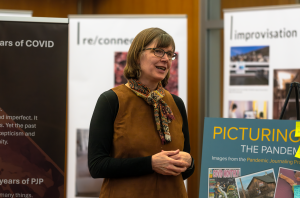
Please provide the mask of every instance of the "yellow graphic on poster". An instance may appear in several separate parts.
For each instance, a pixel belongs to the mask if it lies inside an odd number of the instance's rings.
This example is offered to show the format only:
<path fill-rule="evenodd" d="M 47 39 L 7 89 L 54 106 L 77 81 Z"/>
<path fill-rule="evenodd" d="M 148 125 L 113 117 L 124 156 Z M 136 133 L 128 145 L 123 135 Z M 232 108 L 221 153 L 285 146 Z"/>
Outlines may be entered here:
<path fill-rule="evenodd" d="M 300 158 L 300 145 L 296 153 L 295 157 Z"/>
<path fill-rule="evenodd" d="M 297 121 L 296 124 L 295 137 L 300 137 L 300 121 Z"/>

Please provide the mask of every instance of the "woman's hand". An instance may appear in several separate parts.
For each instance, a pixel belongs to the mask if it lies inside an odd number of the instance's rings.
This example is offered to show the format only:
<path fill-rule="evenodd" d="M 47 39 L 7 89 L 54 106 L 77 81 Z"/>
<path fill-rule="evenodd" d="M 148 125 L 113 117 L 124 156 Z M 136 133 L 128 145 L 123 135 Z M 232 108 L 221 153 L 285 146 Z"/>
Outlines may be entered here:
<path fill-rule="evenodd" d="M 188 164 L 189 163 L 185 161 L 180 153 L 179 149 L 175 151 L 163 151 L 152 156 L 152 169 L 156 172 L 163 175 L 171 175 L 176 176 L 185 171 L 190 165 L 190 163 Z M 171 157 L 174 156 L 176 157 Z"/>
<path fill-rule="evenodd" d="M 182 160 L 186 162 L 187 162 L 188 165 L 185 167 L 188 168 L 191 166 L 192 159 L 190 154 L 186 152 L 182 151 L 178 152 L 180 153 L 170 156 L 169 157 L 176 160 Z"/>

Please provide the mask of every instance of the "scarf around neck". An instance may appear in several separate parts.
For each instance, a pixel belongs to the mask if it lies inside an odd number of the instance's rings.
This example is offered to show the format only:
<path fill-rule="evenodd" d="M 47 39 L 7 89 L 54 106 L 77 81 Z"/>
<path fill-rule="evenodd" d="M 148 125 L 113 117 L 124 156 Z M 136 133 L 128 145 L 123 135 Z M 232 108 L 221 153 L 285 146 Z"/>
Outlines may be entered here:
<path fill-rule="evenodd" d="M 171 136 L 168 125 L 174 119 L 175 119 L 173 114 L 169 106 L 161 99 L 165 96 L 165 92 L 163 87 L 162 86 L 161 82 L 160 81 L 156 90 L 152 91 L 147 87 L 144 85 L 139 81 L 134 79 L 130 79 L 129 81 L 128 79 L 129 88 L 139 97 L 143 98 L 148 104 L 153 106 L 154 108 L 154 116 L 156 124 L 156 127 L 162 143 L 163 145 L 167 143 L 171 142 Z"/>

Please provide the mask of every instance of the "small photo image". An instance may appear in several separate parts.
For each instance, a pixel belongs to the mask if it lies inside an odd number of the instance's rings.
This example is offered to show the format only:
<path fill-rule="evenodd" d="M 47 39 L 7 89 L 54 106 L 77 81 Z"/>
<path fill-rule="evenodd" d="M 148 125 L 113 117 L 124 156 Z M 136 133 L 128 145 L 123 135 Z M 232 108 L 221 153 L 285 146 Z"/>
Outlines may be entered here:
<path fill-rule="evenodd" d="M 127 52 L 115 52 L 114 70 L 115 78 L 115 87 L 121 85 L 121 84 L 125 84 L 127 83 L 127 79 L 125 78 L 123 74 L 125 66 L 126 66 Z"/>
<path fill-rule="evenodd" d="M 238 194 L 237 189 L 235 182 L 235 178 L 240 176 L 240 168 L 209 168 L 208 183 L 209 188 L 208 191 L 208 198 L 238 198 Z"/>
<path fill-rule="evenodd" d="M 77 155 L 76 164 L 76 188 L 75 186 L 76 192 L 76 197 L 99 197 L 101 188 L 103 182 L 103 178 L 97 179 L 93 179 L 90 174 L 89 172 L 88 165 L 88 159 L 87 155 L 88 151 L 88 144 L 89 130 L 87 129 L 77 129 L 77 146 L 76 157 Z"/>
<path fill-rule="evenodd" d="M 267 106 L 268 108 L 268 102 L 266 101 L 229 101 L 229 113 L 228 118 L 236 118 L 255 119 L 267 119 L 268 117 L 267 113 L 268 111 Z"/>
<path fill-rule="evenodd" d="M 178 64 L 179 56 L 178 52 L 176 52 L 177 56 L 175 60 L 172 61 L 172 65 L 170 69 L 170 78 L 169 78 L 167 86 L 164 88 L 167 90 L 172 94 L 179 96 L 178 95 Z"/>
<path fill-rule="evenodd" d="M 278 173 L 276 189 L 274 198 L 283 198 L 281 197 L 288 198 L 294 198 L 294 186 L 296 185 L 300 185 L 300 171 L 298 170 L 294 170 L 281 167 L 280 166 Z"/>
<path fill-rule="evenodd" d="M 300 82 L 300 69 L 274 69 L 273 101 L 273 119 L 279 119 L 281 113 L 284 106 L 284 103 L 289 91 L 291 83 L 294 82 Z M 297 118 L 296 105 L 295 87 L 291 91 L 290 97 L 285 110 L 284 115 L 282 119 L 289 120 L 296 120 Z"/>
<path fill-rule="evenodd" d="M 121 85 L 121 84 L 125 84 L 127 83 L 127 79 L 125 78 L 123 74 L 125 66 L 126 66 L 127 52 L 115 52 L 114 68 L 115 80 L 115 87 Z M 179 96 L 178 95 L 178 62 L 179 56 L 178 52 L 175 52 L 177 55 L 176 59 L 172 61 L 172 65 L 170 69 L 170 78 L 169 78 L 167 86 L 164 88 L 167 90 L 172 94 Z"/>
<path fill-rule="evenodd" d="M 241 46 L 239 47 L 231 47 L 230 56 L 230 85 L 241 85 L 245 86 L 250 85 L 250 86 L 257 85 L 269 85 L 269 46 Z"/>
<path fill-rule="evenodd" d="M 273 169 L 269 169 L 263 171 L 243 176 L 235 179 L 238 190 L 239 198 L 265 198 L 263 197 L 269 198 L 273 198 L 276 186 L 276 184 L 274 175 L 274 171 Z"/>

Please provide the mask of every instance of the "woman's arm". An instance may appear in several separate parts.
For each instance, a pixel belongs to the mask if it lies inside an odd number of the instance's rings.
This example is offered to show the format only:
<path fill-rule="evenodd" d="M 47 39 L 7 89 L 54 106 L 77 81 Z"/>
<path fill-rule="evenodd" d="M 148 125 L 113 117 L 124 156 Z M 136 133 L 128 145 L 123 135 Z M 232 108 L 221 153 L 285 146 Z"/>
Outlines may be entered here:
<path fill-rule="evenodd" d="M 112 158 L 110 155 L 112 147 L 114 127 L 114 121 L 116 117 L 118 111 L 119 105 L 117 95 L 111 90 L 105 92 L 100 96 L 98 100 L 91 120 L 90 127 L 89 135 L 88 154 L 88 165 L 90 173 L 93 178 L 108 178 L 127 177 L 138 176 L 148 174 L 153 172 L 151 162 L 151 156 L 134 158 Z"/>
<path fill-rule="evenodd" d="M 185 106 L 181 98 L 177 96 L 172 94 L 174 100 L 181 114 L 183 121 L 183 125 L 182 129 L 184 136 L 184 147 L 183 151 L 189 154 L 190 154 L 190 149 L 189 134 L 188 123 Z M 193 173 L 195 168 L 194 164 L 194 160 L 191 156 L 191 163 L 190 167 L 188 167 L 186 171 L 182 173 L 182 176 L 184 180 L 191 176 Z"/>

